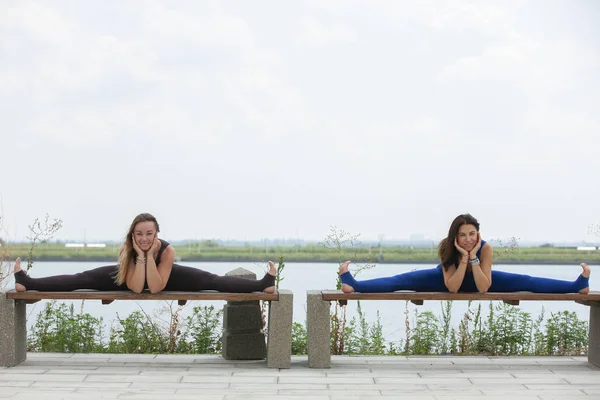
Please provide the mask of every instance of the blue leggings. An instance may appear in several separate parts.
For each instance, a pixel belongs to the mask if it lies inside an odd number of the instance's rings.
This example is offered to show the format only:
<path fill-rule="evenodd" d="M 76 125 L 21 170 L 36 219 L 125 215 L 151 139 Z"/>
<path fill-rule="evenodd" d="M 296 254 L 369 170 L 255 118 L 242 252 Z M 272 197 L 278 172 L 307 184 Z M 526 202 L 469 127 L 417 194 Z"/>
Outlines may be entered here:
<path fill-rule="evenodd" d="M 438 265 L 439 267 L 408 272 L 393 276 L 360 281 L 355 280 L 349 271 L 340 276 L 342 283 L 352 286 L 356 292 L 369 293 L 409 290 L 420 292 L 447 292 L 443 277 L 442 267 Z M 524 291 L 538 293 L 576 293 L 589 286 L 589 279 L 579 275 L 575 281 L 569 281 L 537 277 L 521 274 L 492 270 L 492 285 L 487 292 L 511 292 Z M 467 272 L 459 292 L 476 292 L 477 290 L 473 276 L 471 272 Z"/>

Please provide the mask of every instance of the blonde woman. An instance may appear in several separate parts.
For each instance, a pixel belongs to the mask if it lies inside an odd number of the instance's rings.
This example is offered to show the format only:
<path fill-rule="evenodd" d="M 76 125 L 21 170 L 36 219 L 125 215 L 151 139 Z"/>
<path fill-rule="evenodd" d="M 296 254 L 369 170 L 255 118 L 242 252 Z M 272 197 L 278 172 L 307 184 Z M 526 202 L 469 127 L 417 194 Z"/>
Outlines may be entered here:
<path fill-rule="evenodd" d="M 35 290 L 40 291 L 70 291 L 80 289 L 89 289 L 103 291 L 128 290 L 138 293 L 147 290 L 152 293 L 163 291 L 190 291 L 213 290 L 222 292 L 245 293 L 261 291 L 268 293 L 274 293 L 276 270 L 274 263 L 269 260 L 269 270 L 261 280 L 254 280 L 229 276 L 221 276 L 196 268 L 174 264 L 175 252 L 173 246 L 158 237 L 159 225 L 155 217 L 147 213 L 143 213 L 136 216 L 132 222 L 124 242 L 119 251 L 119 260 L 117 265 L 105 266 L 70 275 L 61 275 L 38 278 L 33 278 L 20 268 L 20 258 L 15 261 L 14 273 L 17 291 Z"/>

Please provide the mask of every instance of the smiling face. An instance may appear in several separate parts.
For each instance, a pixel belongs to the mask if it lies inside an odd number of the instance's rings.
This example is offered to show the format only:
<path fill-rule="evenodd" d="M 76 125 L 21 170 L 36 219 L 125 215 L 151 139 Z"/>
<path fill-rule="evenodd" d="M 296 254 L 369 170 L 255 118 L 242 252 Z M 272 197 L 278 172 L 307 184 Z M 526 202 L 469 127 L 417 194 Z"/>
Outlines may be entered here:
<path fill-rule="evenodd" d="M 467 251 L 471 251 L 478 243 L 478 233 L 477 229 L 474 225 L 470 224 L 464 224 L 459 227 L 457 235 L 457 239 L 458 245 Z"/>
<path fill-rule="evenodd" d="M 136 224 L 134 228 L 133 234 L 137 245 L 143 251 L 148 251 L 151 247 L 155 238 L 156 238 L 157 234 L 156 226 L 154 222 L 150 221 L 144 221 Z"/>

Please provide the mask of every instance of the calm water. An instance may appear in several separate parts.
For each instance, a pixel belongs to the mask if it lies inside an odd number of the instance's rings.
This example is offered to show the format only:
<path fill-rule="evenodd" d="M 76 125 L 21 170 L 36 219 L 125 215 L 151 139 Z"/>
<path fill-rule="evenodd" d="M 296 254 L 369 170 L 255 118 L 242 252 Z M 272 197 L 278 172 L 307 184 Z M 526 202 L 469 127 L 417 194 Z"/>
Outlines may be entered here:
<path fill-rule="evenodd" d="M 294 294 L 294 321 L 304 322 L 306 314 L 306 291 L 317 289 L 334 289 L 336 284 L 337 264 L 329 263 L 287 263 L 283 275 L 283 280 L 279 286 L 283 289 L 290 289 Z M 405 336 L 404 319 L 405 301 L 362 301 L 362 307 L 369 321 L 375 321 L 377 311 L 379 311 L 387 341 L 397 341 Z M 83 310 L 97 317 L 103 317 L 107 328 L 105 333 L 118 314 L 122 319 L 141 306 L 149 314 L 154 314 L 169 303 L 156 301 L 116 301 L 108 305 L 103 305 L 98 301 L 88 301 L 83 304 Z M 495 265 L 494 269 L 559 279 L 574 280 L 581 272 L 580 265 Z M 543 307 L 547 316 L 552 312 L 567 310 L 576 312 L 580 319 L 589 320 L 589 308 L 574 302 L 529 302 L 523 301 L 519 307 L 535 316 L 539 315 Z M 84 262 L 80 263 L 37 262 L 30 271 L 32 277 L 74 273 L 100 266 L 107 263 Z M 183 262 L 182 264 L 195 267 L 221 275 L 236 268 L 241 267 L 256 273 L 257 277 L 262 277 L 267 267 L 257 263 L 231 262 L 221 263 Z M 432 268 L 432 266 L 420 264 L 381 264 L 370 270 L 364 271 L 359 275 L 360 280 L 397 274 L 418 269 Z M 409 305 L 411 316 L 411 325 L 414 321 L 414 310 L 424 311 L 431 310 L 437 315 L 441 314 L 441 301 L 427 301 L 421 306 Z M 458 301 L 453 304 L 452 323 L 455 327 L 467 309 L 467 301 Z M 35 320 L 35 316 L 43 307 L 45 300 L 28 306 L 29 318 L 29 327 Z M 205 302 L 189 302 L 182 315 L 194 304 L 208 305 L 213 304 L 220 309 L 226 302 Z M 349 302 L 348 307 L 349 318 L 356 315 L 356 302 Z M 78 311 L 82 306 L 82 301 L 64 301 L 68 304 L 73 303 Z M 590 288 L 595 289 L 595 276 L 593 272 L 590 281 Z M 482 302 L 482 308 L 487 312 L 489 302 Z M 474 302 L 474 307 L 480 302 Z M 591 266 L 594 273 L 595 267 Z"/>

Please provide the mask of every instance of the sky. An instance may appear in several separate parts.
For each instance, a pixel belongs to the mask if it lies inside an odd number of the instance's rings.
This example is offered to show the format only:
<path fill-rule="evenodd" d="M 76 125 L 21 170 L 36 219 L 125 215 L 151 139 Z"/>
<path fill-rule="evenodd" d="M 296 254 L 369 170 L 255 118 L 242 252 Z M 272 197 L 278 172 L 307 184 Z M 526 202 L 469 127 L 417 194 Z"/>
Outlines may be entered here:
<path fill-rule="evenodd" d="M 5 238 L 24 241 L 33 220 L 47 214 L 64 222 L 55 239 L 121 240 L 136 214 L 149 211 L 159 219 L 163 239 L 209 238 L 247 240 L 283 238 L 322 240 L 332 225 L 367 239 L 401 239 L 417 233 L 436 240 L 444 238 L 454 217 L 469 212 L 479 220 L 483 237 L 547 241 L 600 241 L 599 175 L 600 113 L 600 3 L 594 0 L 478 1 L 315 0 L 295 1 L 45 1 L 5 0 L 0 3 L 0 196 Z"/>

